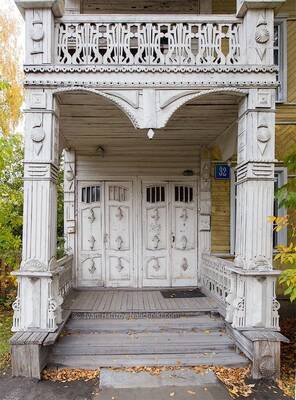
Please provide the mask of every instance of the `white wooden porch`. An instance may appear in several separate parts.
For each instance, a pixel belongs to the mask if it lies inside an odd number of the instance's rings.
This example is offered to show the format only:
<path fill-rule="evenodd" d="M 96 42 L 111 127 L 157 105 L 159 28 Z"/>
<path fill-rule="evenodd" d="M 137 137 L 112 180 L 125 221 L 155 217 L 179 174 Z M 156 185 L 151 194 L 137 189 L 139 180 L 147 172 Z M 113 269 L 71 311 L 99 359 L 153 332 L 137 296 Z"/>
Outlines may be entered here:
<path fill-rule="evenodd" d="M 174 313 L 183 312 L 187 313 L 194 312 L 213 312 L 218 310 L 217 302 L 213 298 L 207 297 L 177 298 L 164 298 L 160 290 L 145 290 L 107 289 L 100 289 L 96 290 L 74 290 L 65 301 L 64 310 L 68 310 L 74 313 L 78 312 L 101 313 L 136 313 L 140 312 L 145 313 L 155 312 L 162 313 L 167 312 Z"/>

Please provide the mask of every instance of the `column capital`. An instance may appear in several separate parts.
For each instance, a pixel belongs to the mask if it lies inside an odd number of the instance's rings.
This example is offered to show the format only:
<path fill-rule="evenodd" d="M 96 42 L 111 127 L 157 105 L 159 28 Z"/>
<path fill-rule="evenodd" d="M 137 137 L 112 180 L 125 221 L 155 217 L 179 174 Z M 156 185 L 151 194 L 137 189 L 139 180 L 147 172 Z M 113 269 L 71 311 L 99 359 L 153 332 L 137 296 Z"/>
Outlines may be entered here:
<path fill-rule="evenodd" d="M 243 17 L 246 13 L 248 9 L 273 9 L 277 8 L 283 4 L 287 0 L 237 0 L 237 16 L 239 17 Z"/>
<path fill-rule="evenodd" d="M 55 17 L 62 17 L 64 13 L 64 10 L 65 4 L 64 0 L 15 0 L 15 2 L 21 13 L 24 14 L 24 10 L 27 9 L 43 9 L 48 8 L 46 9 L 51 9 Z"/>

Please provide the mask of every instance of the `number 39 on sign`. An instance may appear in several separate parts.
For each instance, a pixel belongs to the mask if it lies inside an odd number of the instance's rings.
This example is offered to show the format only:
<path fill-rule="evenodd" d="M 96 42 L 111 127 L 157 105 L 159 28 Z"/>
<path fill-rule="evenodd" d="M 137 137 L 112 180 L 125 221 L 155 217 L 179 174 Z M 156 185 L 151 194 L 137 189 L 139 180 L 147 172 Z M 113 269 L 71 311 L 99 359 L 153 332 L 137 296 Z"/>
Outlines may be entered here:
<path fill-rule="evenodd" d="M 225 164 L 216 164 L 215 167 L 215 179 L 221 179 L 219 180 L 224 179 L 226 180 L 230 179 L 230 169 L 229 165 Z"/>

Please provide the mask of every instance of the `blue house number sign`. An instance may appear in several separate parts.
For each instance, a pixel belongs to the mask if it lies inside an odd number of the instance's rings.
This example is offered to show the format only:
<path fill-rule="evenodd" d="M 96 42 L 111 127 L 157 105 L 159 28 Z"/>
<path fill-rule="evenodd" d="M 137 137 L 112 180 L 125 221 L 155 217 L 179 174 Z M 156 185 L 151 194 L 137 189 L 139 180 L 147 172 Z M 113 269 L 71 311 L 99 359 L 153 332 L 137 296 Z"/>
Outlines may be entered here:
<path fill-rule="evenodd" d="M 229 165 L 225 164 L 216 164 L 215 167 L 215 179 L 226 180 L 230 179 L 230 169 Z"/>

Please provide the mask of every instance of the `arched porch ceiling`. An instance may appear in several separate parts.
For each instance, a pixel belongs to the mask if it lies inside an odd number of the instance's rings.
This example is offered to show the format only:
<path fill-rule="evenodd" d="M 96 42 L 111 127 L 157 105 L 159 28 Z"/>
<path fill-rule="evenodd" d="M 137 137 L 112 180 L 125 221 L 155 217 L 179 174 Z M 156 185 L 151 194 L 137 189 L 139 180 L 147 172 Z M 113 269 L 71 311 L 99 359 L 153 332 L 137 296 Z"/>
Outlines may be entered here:
<path fill-rule="evenodd" d="M 105 98 L 92 93 L 80 92 L 72 92 L 70 93 L 59 93 L 58 98 L 60 105 L 60 132 L 65 140 L 65 144 L 81 154 L 95 154 L 97 146 L 103 146 L 108 153 L 108 148 L 112 149 L 114 145 L 122 150 L 131 148 L 149 150 L 155 146 L 167 148 L 167 146 L 178 146 L 179 151 L 188 147 L 211 146 L 230 128 L 236 125 L 239 97 L 228 94 L 217 93 L 199 97 L 183 105 L 171 118 L 164 129 L 156 130 L 154 138 L 150 141 L 147 137 L 147 130 L 138 130 L 133 127 L 128 117 L 115 105 Z"/>

